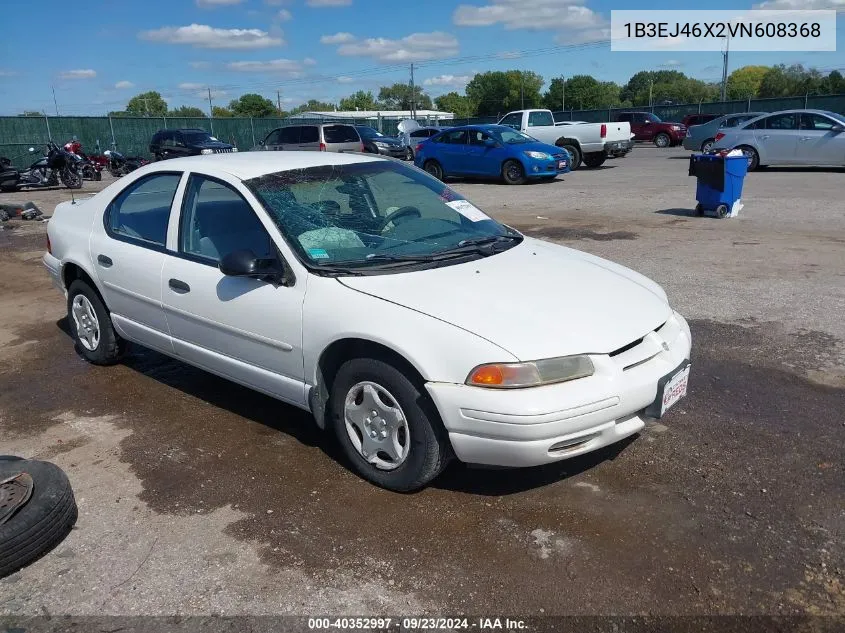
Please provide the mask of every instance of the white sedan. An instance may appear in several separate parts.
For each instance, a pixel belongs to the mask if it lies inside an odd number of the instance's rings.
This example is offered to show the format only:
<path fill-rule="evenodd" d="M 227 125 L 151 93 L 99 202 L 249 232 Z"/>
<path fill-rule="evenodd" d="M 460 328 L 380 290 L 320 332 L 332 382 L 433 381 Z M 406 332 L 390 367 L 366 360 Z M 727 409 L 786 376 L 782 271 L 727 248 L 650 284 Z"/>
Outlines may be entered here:
<path fill-rule="evenodd" d="M 453 457 L 465 462 L 503 466 L 532 466 L 565 459 L 603 447 L 642 430 L 645 417 L 659 417 L 687 392 L 691 338 L 686 320 L 671 309 L 659 285 L 633 271 L 585 253 L 526 237 L 493 219 L 438 180 L 402 162 L 362 155 L 305 152 L 233 154 L 176 159 L 139 168 L 84 202 L 59 204 L 48 226 L 48 250 L 42 261 L 67 299 L 68 314 L 79 352 L 93 364 L 114 364 L 131 340 L 311 412 L 319 426 L 333 430 L 355 470 L 385 488 L 406 491 L 426 486 Z"/>

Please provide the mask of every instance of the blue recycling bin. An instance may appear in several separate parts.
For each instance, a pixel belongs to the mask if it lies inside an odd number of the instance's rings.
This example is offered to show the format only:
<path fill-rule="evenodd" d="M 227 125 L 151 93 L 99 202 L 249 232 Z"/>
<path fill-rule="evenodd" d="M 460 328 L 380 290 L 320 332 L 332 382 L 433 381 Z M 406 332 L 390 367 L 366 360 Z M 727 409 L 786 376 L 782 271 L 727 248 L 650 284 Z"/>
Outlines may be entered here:
<path fill-rule="evenodd" d="M 738 156 L 725 156 L 715 154 L 695 154 L 690 156 L 689 175 L 697 178 L 696 198 L 698 202 L 696 213 L 701 216 L 707 211 L 712 212 L 719 217 L 726 217 L 731 211 L 735 202 L 741 198 L 744 180 L 748 167 L 748 160 L 744 155 Z"/>

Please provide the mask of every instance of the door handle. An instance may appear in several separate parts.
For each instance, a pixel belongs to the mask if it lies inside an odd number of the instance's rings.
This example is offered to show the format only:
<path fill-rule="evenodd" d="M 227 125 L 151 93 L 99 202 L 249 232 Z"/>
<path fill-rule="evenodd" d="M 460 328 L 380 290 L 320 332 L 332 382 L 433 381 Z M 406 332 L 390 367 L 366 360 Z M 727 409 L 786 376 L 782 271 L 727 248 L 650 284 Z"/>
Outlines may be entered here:
<path fill-rule="evenodd" d="M 770 135 L 762 135 L 760 138 L 763 140 L 770 138 Z"/>
<path fill-rule="evenodd" d="M 97 256 L 97 260 L 100 265 L 107 268 L 113 265 L 112 259 L 105 255 L 100 254 Z"/>
<path fill-rule="evenodd" d="M 808 141 L 812 140 L 813 137 L 801 137 L 800 141 Z"/>
<path fill-rule="evenodd" d="M 190 286 L 186 283 L 182 281 L 175 279 L 170 278 L 169 282 L 169 286 L 172 290 L 178 294 L 185 294 L 190 292 Z"/>

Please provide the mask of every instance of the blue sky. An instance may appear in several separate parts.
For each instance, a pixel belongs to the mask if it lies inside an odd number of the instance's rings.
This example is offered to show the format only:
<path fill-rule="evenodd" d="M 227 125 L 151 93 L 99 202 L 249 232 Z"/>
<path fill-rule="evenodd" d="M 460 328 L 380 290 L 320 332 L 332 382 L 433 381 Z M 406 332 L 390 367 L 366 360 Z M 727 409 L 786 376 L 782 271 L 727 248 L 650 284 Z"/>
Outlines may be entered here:
<path fill-rule="evenodd" d="M 408 80 L 410 61 L 418 64 L 417 79 L 433 97 L 451 90 L 460 91 L 475 71 L 515 68 L 536 71 L 549 81 L 554 77 L 584 74 L 624 83 L 636 70 L 670 68 L 704 80 L 718 81 L 721 75 L 721 54 L 678 52 L 612 53 L 607 43 L 599 43 L 570 51 L 559 47 L 604 39 L 612 9 L 705 9 L 703 4 L 686 0 L 654 0 L 646 4 L 621 0 L 428 0 L 424 2 L 385 0 L 95 0 L 84 4 L 45 0 L 39 3 L 36 22 L 30 1 L 4 0 L 4 32 L 19 35 L 4 39 L 0 61 L 0 114 L 15 114 L 26 109 L 55 112 L 51 87 L 55 89 L 60 114 L 99 114 L 122 108 L 131 96 L 145 90 L 159 90 L 171 106 L 196 105 L 207 109 L 206 91 L 209 86 L 216 105 L 223 105 L 244 92 L 257 92 L 275 100 L 278 89 L 285 108 L 312 98 L 333 101 L 360 88 L 377 92 L 378 86 Z M 746 64 L 802 63 L 826 70 L 845 69 L 845 0 L 708 0 L 707 9 L 744 9 L 763 4 L 770 8 L 839 8 L 837 52 L 779 53 L 734 53 L 730 59 L 731 70 Z"/>

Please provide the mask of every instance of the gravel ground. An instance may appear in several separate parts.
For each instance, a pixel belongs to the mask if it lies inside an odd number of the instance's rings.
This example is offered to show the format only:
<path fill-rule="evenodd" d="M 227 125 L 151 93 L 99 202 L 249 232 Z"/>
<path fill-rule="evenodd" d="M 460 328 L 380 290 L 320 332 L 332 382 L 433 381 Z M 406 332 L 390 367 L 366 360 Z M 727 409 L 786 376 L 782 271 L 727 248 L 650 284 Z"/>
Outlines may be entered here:
<path fill-rule="evenodd" d="M 37 562 L 0 582 L 0 616 L 73 615 L 401 614 L 747 614 L 845 616 L 845 480 L 841 448 L 845 439 L 845 226 L 842 198 L 843 170 L 772 169 L 748 175 L 741 217 L 721 220 L 693 217 L 694 188 L 683 151 L 638 147 L 630 156 L 544 184 L 509 187 L 495 183 L 455 182 L 454 186 L 486 211 L 521 230 L 627 264 L 662 283 L 675 307 L 691 320 L 694 342 L 691 395 L 659 423 L 652 423 L 636 438 L 593 455 L 531 470 L 503 471 L 453 466 L 425 492 L 402 496 L 368 486 L 345 468 L 334 445 L 319 434 L 304 413 L 152 352 L 136 349 L 121 366 L 91 367 L 74 354 L 63 315 L 65 305 L 40 268 L 45 223 L 12 221 L 0 235 L 0 451 L 53 460 L 68 471 L 81 509 L 77 527 L 61 546 Z M 0 202 L 33 200 L 47 215 L 69 192 L 57 190 L 0 195 Z"/>

